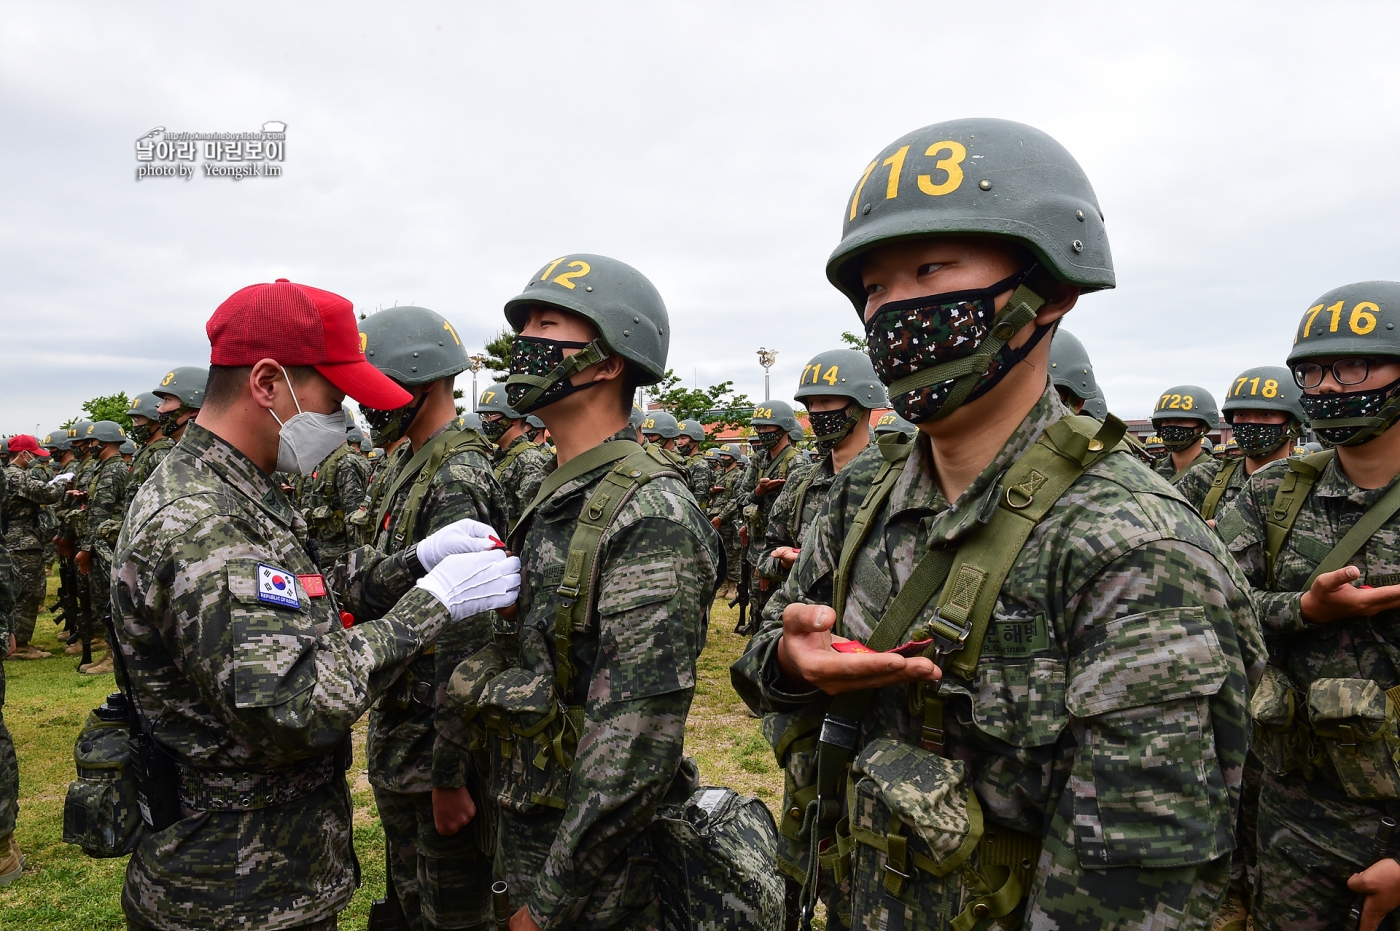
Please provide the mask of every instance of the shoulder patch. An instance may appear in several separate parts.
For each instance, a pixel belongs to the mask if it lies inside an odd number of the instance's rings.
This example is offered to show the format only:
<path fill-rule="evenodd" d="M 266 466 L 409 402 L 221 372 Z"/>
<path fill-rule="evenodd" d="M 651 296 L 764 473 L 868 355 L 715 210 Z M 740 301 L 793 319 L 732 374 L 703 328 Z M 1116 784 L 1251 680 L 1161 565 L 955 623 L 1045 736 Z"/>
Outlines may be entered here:
<path fill-rule="evenodd" d="M 259 602 L 300 610 L 301 606 L 296 587 L 296 576 L 285 570 L 259 563 L 257 567 L 258 572 L 257 579 L 258 583 L 257 596 Z"/>

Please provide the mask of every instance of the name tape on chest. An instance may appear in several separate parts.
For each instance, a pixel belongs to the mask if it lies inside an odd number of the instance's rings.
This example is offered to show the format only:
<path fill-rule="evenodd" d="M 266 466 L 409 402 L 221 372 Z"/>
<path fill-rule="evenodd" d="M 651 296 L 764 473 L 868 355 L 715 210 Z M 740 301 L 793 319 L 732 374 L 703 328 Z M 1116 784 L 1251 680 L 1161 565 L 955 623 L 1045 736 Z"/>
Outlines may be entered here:
<path fill-rule="evenodd" d="M 300 610 L 301 606 L 296 586 L 296 576 L 285 570 L 263 564 L 258 564 L 258 602 Z"/>

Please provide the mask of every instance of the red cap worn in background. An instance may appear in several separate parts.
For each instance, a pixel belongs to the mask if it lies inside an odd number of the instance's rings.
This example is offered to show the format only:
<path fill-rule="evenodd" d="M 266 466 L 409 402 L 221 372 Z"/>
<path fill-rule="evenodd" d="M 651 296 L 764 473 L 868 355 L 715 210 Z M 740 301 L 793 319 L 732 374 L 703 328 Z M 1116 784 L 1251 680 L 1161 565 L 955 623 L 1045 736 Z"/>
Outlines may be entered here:
<path fill-rule="evenodd" d="M 388 410 L 407 405 L 413 396 L 366 360 L 351 301 L 333 293 L 280 279 L 273 283 L 252 285 L 235 292 L 218 307 L 205 326 L 211 345 L 211 364 L 230 367 L 251 366 L 263 359 L 272 359 L 284 366 L 312 366 L 348 396 L 370 408 Z"/>
<path fill-rule="evenodd" d="M 25 434 L 18 434 L 9 438 L 8 443 L 8 450 L 12 453 L 24 451 L 40 456 L 43 452 L 39 446 L 35 437 Z"/>

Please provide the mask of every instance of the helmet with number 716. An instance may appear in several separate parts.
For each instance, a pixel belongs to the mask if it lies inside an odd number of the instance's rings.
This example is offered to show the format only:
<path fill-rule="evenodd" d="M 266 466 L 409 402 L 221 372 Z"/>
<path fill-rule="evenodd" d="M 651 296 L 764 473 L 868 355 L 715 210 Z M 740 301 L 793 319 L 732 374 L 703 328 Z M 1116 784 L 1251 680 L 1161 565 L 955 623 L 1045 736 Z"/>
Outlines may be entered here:
<path fill-rule="evenodd" d="M 934 124 L 908 133 L 886 146 L 859 175 L 843 211 L 843 238 L 827 262 L 827 278 L 850 299 L 859 314 L 865 309 L 866 295 L 861 279 L 861 260 L 865 253 L 883 243 L 941 234 L 982 235 L 1010 239 L 1023 244 L 1056 279 L 1091 290 L 1115 287 L 1115 278 L 1103 216 L 1088 178 L 1070 153 L 1056 140 L 1034 127 L 1001 119 L 971 118 Z"/>

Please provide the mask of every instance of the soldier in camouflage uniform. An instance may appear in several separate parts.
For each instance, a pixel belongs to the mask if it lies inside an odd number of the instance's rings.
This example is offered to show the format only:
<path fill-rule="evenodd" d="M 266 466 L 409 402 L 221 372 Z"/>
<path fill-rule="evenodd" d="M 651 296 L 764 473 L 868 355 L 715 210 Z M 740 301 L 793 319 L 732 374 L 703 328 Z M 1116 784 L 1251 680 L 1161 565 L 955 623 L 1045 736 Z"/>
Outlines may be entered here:
<path fill-rule="evenodd" d="M 1073 334 L 1058 326 L 1052 338 L 1050 357 L 1050 379 L 1062 402 L 1075 413 L 1086 413 L 1102 422 L 1106 408 L 1101 413 L 1089 409 L 1091 401 L 1102 401 L 1091 361 L 1084 346 Z"/>
<path fill-rule="evenodd" d="M 780 493 L 790 478 L 796 480 L 792 470 L 798 467 L 812 467 L 799 455 L 791 435 L 800 430 L 791 406 L 781 401 L 765 401 L 755 408 L 751 423 L 755 430 L 751 438 L 755 451 L 738 483 L 728 506 L 743 519 L 738 535 L 750 570 L 749 580 L 750 630 L 756 629 L 763 607 L 776 589 L 758 570 L 759 564 L 771 551 L 764 547 L 769 516 Z"/>
<path fill-rule="evenodd" d="M 679 434 L 675 441 L 675 449 L 683 458 L 688 477 L 688 484 L 697 502 L 703 510 L 708 511 L 710 491 L 714 484 L 714 474 L 707 457 L 701 454 L 701 446 L 706 438 L 704 425 L 696 420 L 688 419 L 678 422 Z"/>
<path fill-rule="evenodd" d="M 482 701 L 496 702 L 491 717 L 517 726 L 539 721 L 541 709 L 568 708 L 533 739 L 504 743 L 492 732 L 493 789 L 501 808 L 495 872 L 507 882 L 513 907 L 512 931 L 546 928 L 637 929 L 658 927 L 660 919 L 647 826 L 681 766 L 685 725 L 716 580 L 720 546 L 675 466 L 634 443 L 627 411 L 634 387 L 662 379 L 671 327 L 661 297 L 639 271 L 601 255 L 568 255 L 543 268 L 505 309 L 516 332 L 508 393 L 513 410 L 539 414 L 557 442 L 559 458 L 534 505 L 516 527 L 510 544 L 521 554 L 524 576 L 518 608 L 518 664 L 486 684 Z M 607 510 L 593 492 L 615 487 L 620 497 L 593 544 L 590 595 L 575 602 L 561 592 L 570 575 L 564 559 L 582 533 L 585 501 Z M 637 464 L 633 473 L 613 471 L 621 461 Z M 629 474 L 650 476 L 637 484 Z"/>
<path fill-rule="evenodd" d="M 317 564 L 327 570 L 343 555 L 358 544 L 352 534 L 348 519 L 363 501 L 369 473 L 368 463 L 358 452 L 358 443 L 352 448 L 348 439 L 321 462 L 311 474 L 303 477 L 296 503 L 307 525 L 311 552 Z"/>
<path fill-rule="evenodd" d="M 110 595 L 113 553 L 126 511 L 126 484 L 129 468 L 120 455 L 120 446 L 126 439 L 124 431 L 114 421 L 97 421 L 88 432 L 89 439 L 97 448 L 97 465 L 92 471 L 83 497 L 84 507 L 83 531 L 78 539 L 75 558 L 79 571 L 87 580 L 90 592 L 91 617 L 87 619 L 87 629 L 79 631 L 80 639 L 91 641 L 94 649 L 106 648 L 106 634 L 111 618 Z M 109 655 L 79 667 L 80 672 L 91 676 L 113 672 L 112 659 Z"/>
<path fill-rule="evenodd" d="M 1336 449 L 1270 464 L 1256 471 L 1218 521 L 1219 532 L 1249 579 L 1270 650 L 1270 667 L 1250 703 L 1255 725 L 1254 748 L 1265 768 L 1259 804 L 1254 926 L 1261 929 L 1351 929 L 1346 917 L 1359 891 L 1374 892 L 1360 925 L 1368 929 L 1397 903 L 1400 864 L 1387 857 L 1373 863 L 1372 845 L 1381 817 L 1394 814 L 1400 783 L 1392 752 L 1398 738 L 1393 710 L 1400 669 L 1400 517 L 1396 517 L 1397 473 L 1400 468 L 1400 355 L 1400 281 L 1369 281 L 1339 287 L 1313 302 L 1300 321 L 1287 363 L 1302 392 L 1301 405 L 1315 433 Z"/>
<path fill-rule="evenodd" d="M 159 465 L 174 446 L 174 441 L 165 435 L 162 429 L 158 409 L 163 399 L 152 391 L 136 395 L 127 413 L 132 422 L 131 435 L 141 446 L 130 465 L 126 493 L 126 507 L 130 505 L 141 485 Z"/>
<path fill-rule="evenodd" d="M 24 860 L 14 837 L 19 801 L 19 775 L 17 759 L 11 734 L 4 722 L 5 674 L 4 665 L 0 662 L 0 886 L 8 885 L 23 874 Z M 13 654 L 16 640 L 12 632 L 13 614 L 21 594 L 22 580 L 5 544 L 0 542 L 0 645 L 0 653 Z M 0 469 L 0 515 L 8 509 L 8 470 Z"/>
<path fill-rule="evenodd" d="M 343 629 L 337 601 L 298 538 L 302 519 L 268 477 L 275 468 L 304 474 L 345 439 L 341 401 L 348 390 L 364 404 L 398 408 L 409 396 L 363 361 L 351 304 L 334 294 L 285 282 L 242 289 L 222 304 L 207 325 L 214 367 L 207 402 L 165 463 L 140 490 L 123 530 L 113 586 L 118 641 L 138 709 L 177 770 L 179 805 L 158 817 L 128 864 L 122 905 L 131 929 L 242 928 L 333 930 L 359 879 L 352 841 L 351 799 L 343 774 L 350 760 L 350 727 L 422 651 L 473 616 L 516 600 L 519 563 L 472 533 L 417 549 L 411 568 L 405 554 L 395 557 L 406 594 L 374 620 Z"/>
<path fill-rule="evenodd" d="M 1306 418 L 1301 406 L 1301 391 L 1294 383 L 1291 373 L 1283 366 L 1262 366 L 1246 370 L 1232 382 L 1223 407 L 1224 417 L 1235 431 L 1231 441 L 1240 449 L 1239 439 L 1243 439 L 1244 457 L 1230 459 L 1228 447 L 1225 459 L 1195 464 L 1176 482 L 1177 490 L 1210 521 L 1214 522 L 1224 507 L 1236 497 L 1250 475 L 1269 463 L 1287 457 L 1296 438 L 1302 434 Z"/>
<path fill-rule="evenodd" d="M 712 525 L 719 533 L 726 555 L 726 595 L 733 595 L 741 578 L 743 550 L 739 535 L 738 510 L 734 503 L 738 486 L 744 477 L 747 460 L 737 444 L 730 443 L 720 447 L 716 455 L 717 465 L 706 514 Z"/>
<path fill-rule="evenodd" d="M 193 420 L 202 406 L 209 369 L 202 366 L 182 366 L 168 372 L 153 391 L 161 400 L 157 408 L 159 424 L 164 436 L 177 443 L 182 438 L 185 427 Z"/>
<path fill-rule="evenodd" d="M 46 592 L 45 540 L 41 535 L 41 510 L 60 501 L 64 483 L 46 480 L 41 469 L 37 467 L 39 444 L 33 436 L 21 434 L 9 439 L 8 465 L 5 469 L 8 490 L 3 511 L 4 543 L 20 579 L 10 630 L 16 641 L 16 648 L 49 655 L 29 645 Z"/>
<path fill-rule="evenodd" d="M 788 582 L 767 607 L 763 628 L 731 671 L 735 687 L 753 710 L 787 717 L 783 759 L 798 805 L 784 814 L 782 831 L 823 844 L 820 873 L 830 926 L 865 929 L 1006 928 L 1207 928 L 1225 890 L 1241 770 L 1247 745 L 1246 694 L 1265 661 L 1245 582 L 1219 540 L 1177 495 L 1117 443 L 1124 427 L 1076 417 L 1060 402 L 1047 377 L 1050 332 L 1082 292 L 1114 285 L 1106 235 L 1088 179 L 1060 144 L 1030 126 L 973 118 L 938 124 L 910 133 L 876 156 L 843 212 L 845 236 L 828 263 L 828 277 L 862 314 L 872 361 L 899 414 L 920 426 L 914 441 L 891 435 L 841 470 L 809 531 Z M 805 863 L 809 906 L 819 864 Z M 881 165 L 894 165 L 887 196 Z"/>
<path fill-rule="evenodd" d="M 484 614 L 456 627 L 410 665 L 398 682 L 371 710 L 366 749 L 369 777 L 385 833 L 393 893 L 411 930 L 486 928 L 490 923 L 491 813 L 465 740 L 457 734 L 461 724 L 440 707 L 440 694 L 456 665 L 492 640 L 492 617 Z M 414 547 L 465 518 L 496 528 L 505 527 L 504 495 L 492 476 L 491 448 L 478 432 L 455 428 L 454 380 L 470 364 L 466 351 L 443 316 L 423 307 L 397 306 L 371 315 L 360 323 L 366 355 L 375 367 L 410 393 L 410 401 L 391 410 L 363 410 L 377 445 L 407 439 L 396 451 L 397 464 L 375 512 L 373 544 L 349 552 L 334 571 L 335 587 L 356 619 L 373 619 L 392 607 L 414 578 Z"/>
<path fill-rule="evenodd" d="M 507 509 L 507 526 L 512 525 L 533 499 L 545 479 L 550 455 L 534 444 L 528 434 L 525 418 L 508 405 L 505 383 L 495 383 L 483 390 L 478 400 L 477 413 L 481 420 L 481 433 L 496 446 L 494 476 L 504 493 Z"/>
<path fill-rule="evenodd" d="M 1168 389 L 1158 398 L 1152 417 L 1153 427 L 1166 453 L 1156 467 L 1157 473 L 1174 485 L 1182 481 L 1191 468 L 1212 461 L 1210 443 L 1206 433 L 1219 427 L 1219 417 L 1213 396 L 1202 388 L 1191 385 L 1179 385 Z"/>
<path fill-rule="evenodd" d="M 757 573 L 768 582 L 769 591 L 781 588 L 799 553 L 805 528 L 809 527 L 837 474 L 871 442 L 870 413 L 887 404 L 885 389 L 878 380 L 868 356 L 859 350 L 841 349 L 820 353 L 805 366 L 794 399 L 807 406 L 817 451 L 822 457 L 817 463 L 793 469 L 770 511 Z"/>

